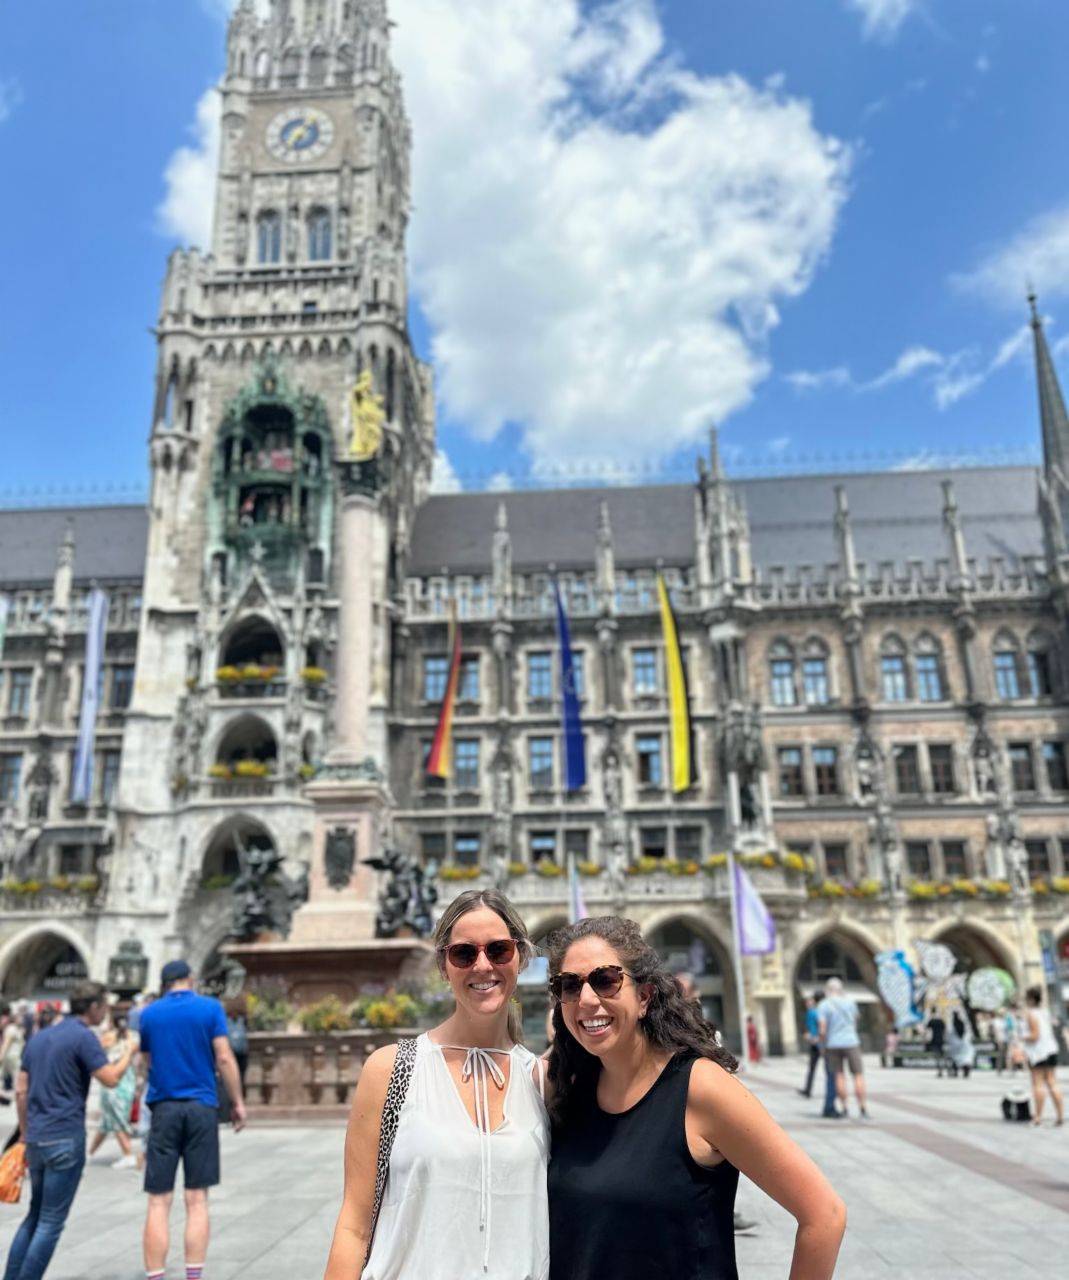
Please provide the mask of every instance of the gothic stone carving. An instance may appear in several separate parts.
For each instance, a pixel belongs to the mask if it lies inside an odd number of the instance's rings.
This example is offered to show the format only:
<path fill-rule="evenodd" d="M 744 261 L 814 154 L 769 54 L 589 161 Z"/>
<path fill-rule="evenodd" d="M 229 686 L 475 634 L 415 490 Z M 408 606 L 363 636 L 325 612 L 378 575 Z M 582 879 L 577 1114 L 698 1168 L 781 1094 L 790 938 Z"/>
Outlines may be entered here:
<path fill-rule="evenodd" d="M 328 883 L 333 890 L 341 890 L 347 887 L 352 877 L 355 864 L 356 846 L 356 835 L 350 828 L 338 827 L 328 833 L 326 838 L 324 860 Z"/>

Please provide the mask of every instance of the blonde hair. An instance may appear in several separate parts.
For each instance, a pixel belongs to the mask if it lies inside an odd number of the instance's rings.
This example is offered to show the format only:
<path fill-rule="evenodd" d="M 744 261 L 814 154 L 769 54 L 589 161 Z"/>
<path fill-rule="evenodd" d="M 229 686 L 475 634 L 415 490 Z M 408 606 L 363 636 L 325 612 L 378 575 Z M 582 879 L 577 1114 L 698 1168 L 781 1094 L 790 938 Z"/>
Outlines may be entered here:
<path fill-rule="evenodd" d="M 516 941 L 519 955 L 519 970 L 523 971 L 537 952 L 523 920 L 516 908 L 504 894 L 494 889 L 462 891 L 446 908 L 437 925 L 433 939 L 439 971 L 445 977 L 445 951 L 450 943 L 453 929 L 464 915 L 481 908 L 489 909 L 501 918 L 510 936 Z M 518 1001 L 514 998 L 510 1001 L 507 1032 L 514 1043 L 523 1043 L 522 1018 Z"/>

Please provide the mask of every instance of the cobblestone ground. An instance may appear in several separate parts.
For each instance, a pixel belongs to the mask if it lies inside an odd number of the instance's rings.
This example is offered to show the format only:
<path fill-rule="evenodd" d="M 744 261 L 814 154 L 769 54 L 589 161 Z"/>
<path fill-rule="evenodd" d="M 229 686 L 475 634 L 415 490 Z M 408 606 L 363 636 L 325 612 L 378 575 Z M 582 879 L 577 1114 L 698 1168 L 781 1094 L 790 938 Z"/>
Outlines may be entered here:
<path fill-rule="evenodd" d="M 936 1079 L 930 1071 L 886 1071 L 869 1062 L 872 1124 L 820 1120 L 817 1105 L 794 1092 L 804 1073 L 800 1061 L 767 1063 L 747 1074 L 747 1082 L 827 1173 L 848 1204 L 850 1223 L 837 1275 L 845 1280 L 908 1277 L 912 1280 L 1058 1280 L 1066 1275 L 1069 1252 L 1069 1129 L 1006 1124 L 998 1111 L 1004 1082 L 986 1072 L 967 1080 Z M 212 1197 L 213 1235 L 206 1280 L 316 1280 L 321 1277 L 340 1194 L 342 1129 L 308 1127 L 224 1131 L 224 1183 Z M 108 1167 L 117 1150 L 89 1166 L 49 1274 L 49 1280 L 134 1280 L 142 1274 L 139 1241 L 143 1209 L 139 1174 Z M 742 1280 L 787 1278 L 793 1233 L 791 1219 L 745 1180 L 738 1207 L 758 1225 L 737 1243 Z M 21 1215 L 18 1207 L 0 1206 L 0 1250 L 7 1248 Z M 181 1277 L 180 1256 L 175 1252 L 168 1276 Z M 176 1243 L 181 1237 L 181 1205 L 174 1217 Z"/>

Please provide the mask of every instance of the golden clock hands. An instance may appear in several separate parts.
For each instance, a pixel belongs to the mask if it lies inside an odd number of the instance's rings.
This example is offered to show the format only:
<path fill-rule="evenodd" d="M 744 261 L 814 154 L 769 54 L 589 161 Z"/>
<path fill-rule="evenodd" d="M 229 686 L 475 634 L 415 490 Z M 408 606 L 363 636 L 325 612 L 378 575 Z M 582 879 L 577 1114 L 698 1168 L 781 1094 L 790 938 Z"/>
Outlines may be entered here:
<path fill-rule="evenodd" d="M 314 121 L 304 121 L 289 133 L 289 141 L 291 145 L 299 144 L 309 133 L 312 129 L 314 125 Z"/>

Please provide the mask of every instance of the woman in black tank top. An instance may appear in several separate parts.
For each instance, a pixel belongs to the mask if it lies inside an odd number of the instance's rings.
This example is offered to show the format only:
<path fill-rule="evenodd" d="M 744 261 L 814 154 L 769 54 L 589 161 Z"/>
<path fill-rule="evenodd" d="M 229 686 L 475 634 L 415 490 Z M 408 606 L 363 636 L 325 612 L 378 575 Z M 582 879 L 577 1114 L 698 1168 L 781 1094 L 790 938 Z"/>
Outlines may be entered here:
<path fill-rule="evenodd" d="M 738 1064 L 721 1046 L 695 1004 L 686 999 L 634 923 L 614 916 L 584 920 L 555 934 L 549 942 L 554 1035 L 549 1067 L 554 1125 L 549 1181 L 551 1278 L 563 1280 L 739 1280 L 734 1251 L 733 1208 L 740 1170 L 798 1220 L 793 1280 L 830 1280 L 845 1226 L 845 1207 L 817 1168 L 732 1074 Z"/>

